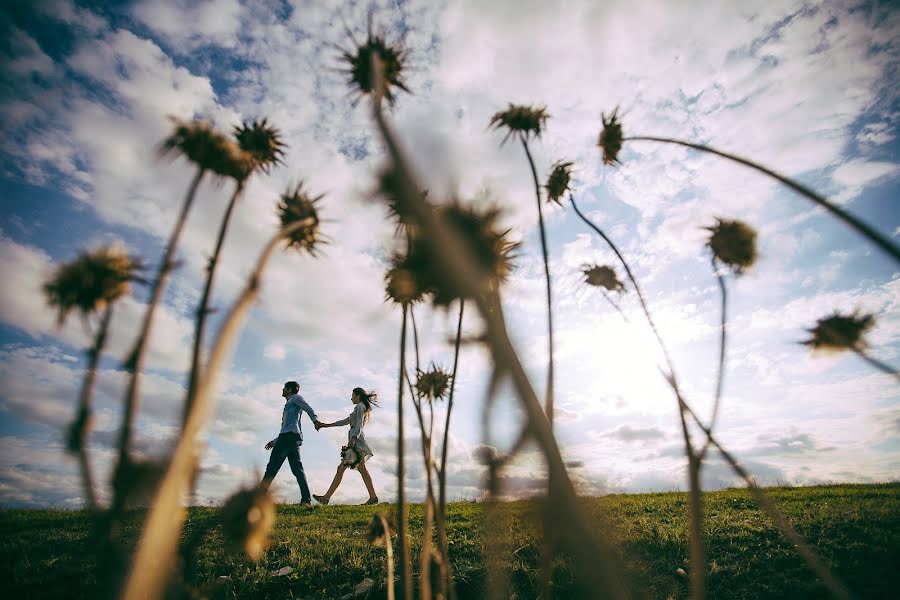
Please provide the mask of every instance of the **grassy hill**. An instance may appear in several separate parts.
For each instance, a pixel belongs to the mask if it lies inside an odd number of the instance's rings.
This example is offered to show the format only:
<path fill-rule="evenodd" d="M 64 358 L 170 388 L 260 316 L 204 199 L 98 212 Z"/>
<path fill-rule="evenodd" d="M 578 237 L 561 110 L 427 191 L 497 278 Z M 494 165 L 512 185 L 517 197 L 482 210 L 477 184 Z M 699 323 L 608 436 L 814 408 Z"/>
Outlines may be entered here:
<path fill-rule="evenodd" d="M 256 564 L 224 550 L 216 507 L 190 508 L 184 543 L 195 546 L 185 565 L 185 580 L 211 598 L 336 598 L 349 593 L 366 577 L 379 581 L 384 577 L 385 549 L 369 547 L 365 538 L 372 513 L 393 509 L 385 504 L 371 507 L 335 506 L 309 508 L 292 505 L 279 506 L 272 544 L 262 561 Z M 777 504 L 843 581 L 861 598 L 896 598 L 900 569 L 900 483 L 768 489 Z M 705 493 L 704 498 L 710 598 L 828 597 L 825 592 L 744 489 Z M 97 592 L 96 562 L 89 515 L 82 511 L 38 510 L 4 510 L 0 512 L 0 561 L 7 598 L 93 598 Z M 584 505 L 596 519 L 596 525 L 619 547 L 629 580 L 637 598 L 687 598 L 689 581 L 676 570 L 689 570 L 687 538 L 686 495 L 680 492 L 584 498 Z M 538 577 L 540 528 L 531 517 L 535 502 L 523 501 L 503 504 L 500 529 L 505 545 L 511 588 L 519 598 L 535 598 Z M 449 509 L 451 556 L 461 598 L 481 597 L 483 587 L 483 517 L 480 503 L 453 503 Z M 557 597 L 574 597 L 572 581 L 575 574 L 564 559 L 557 560 L 554 579 Z M 133 513 L 126 528 L 125 543 L 135 545 L 142 513 Z M 411 506 L 411 522 L 414 534 L 422 528 L 421 505 Z M 284 567 L 294 568 L 288 575 L 273 574 Z M 414 557 L 418 548 L 414 537 Z"/>

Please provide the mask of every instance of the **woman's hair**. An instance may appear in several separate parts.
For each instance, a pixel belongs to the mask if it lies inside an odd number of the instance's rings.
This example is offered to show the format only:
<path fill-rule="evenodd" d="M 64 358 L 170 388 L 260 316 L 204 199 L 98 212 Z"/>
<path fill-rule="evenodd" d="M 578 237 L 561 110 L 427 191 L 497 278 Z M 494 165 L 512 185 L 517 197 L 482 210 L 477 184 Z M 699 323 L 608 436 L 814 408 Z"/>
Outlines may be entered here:
<path fill-rule="evenodd" d="M 366 417 L 368 420 L 368 414 L 373 408 L 378 406 L 377 393 L 373 390 L 368 392 L 361 387 L 357 387 L 352 390 L 353 395 L 354 393 L 366 407 Z"/>

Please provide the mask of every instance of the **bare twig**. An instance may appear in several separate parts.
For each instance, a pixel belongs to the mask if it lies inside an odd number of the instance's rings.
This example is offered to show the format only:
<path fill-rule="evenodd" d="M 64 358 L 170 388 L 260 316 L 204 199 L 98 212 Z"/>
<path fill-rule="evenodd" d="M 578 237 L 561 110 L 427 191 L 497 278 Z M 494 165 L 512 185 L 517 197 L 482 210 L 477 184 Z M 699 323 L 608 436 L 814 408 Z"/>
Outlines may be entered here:
<path fill-rule="evenodd" d="M 712 268 L 720 288 L 721 304 L 720 340 L 718 370 L 717 381 L 712 411 L 709 423 L 710 432 L 714 429 L 718 414 L 724 382 L 725 370 L 725 362 L 727 343 L 727 290 L 725 281 L 718 268 L 718 262 L 713 254 L 711 261 Z M 699 453 L 699 457 L 701 462 L 706 455 L 710 444 L 708 437 Z"/>
<path fill-rule="evenodd" d="M 873 357 L 865 350 L 854 345 L 849 348 L 861 358 L 877 369 L 887 374 L 892 376 L 896 379 L 900 380 L 900 372 L 892 366 Z"/>
<path fill-rule="evenodd" d="M 403 599 L 412 598 L 412 576 L 410 564 L 408 529 L 408 518 L 405 491 L 405 436 L 403 401 L 403 386 L 406 373 L 405 362 L 405 353 L 407 326 L 407 313 L 408 307 L 405 303 L 402 309 L 403 315 L 402 320 L 400 346 L 400 370 L 398 380 L 398 440 L 397 444 L 398 462 L 397 470 L 398 486 L 397 526 L 401 569 L 401 582 L 403 589 Z"/>

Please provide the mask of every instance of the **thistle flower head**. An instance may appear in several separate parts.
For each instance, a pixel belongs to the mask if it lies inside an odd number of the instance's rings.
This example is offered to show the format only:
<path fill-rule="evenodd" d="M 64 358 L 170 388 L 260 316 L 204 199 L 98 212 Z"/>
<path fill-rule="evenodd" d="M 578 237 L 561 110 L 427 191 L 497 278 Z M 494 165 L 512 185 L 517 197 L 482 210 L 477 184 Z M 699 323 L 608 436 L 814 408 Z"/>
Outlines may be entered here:
<path fill-rule="evenodd" d="M 211 123 L 202 120 L 186 121 L 171 117 L 174 126 L 171 134 L 159 144 L 157 150 L 160 156 L 166 157 L 176 154 L 182 155 L 199 168 L 210 171 L 220 176 L 240 180 L 245 176 L 248 157 L 242 152 L 237 143 L 215 129 Z"/>
<path fill-rule="evenodd" d="M 512 257 L 519 244 L 508 240 L 509 230 L 501 231 L 497 225 L 500 214 L 499 208 L 480 210 L 454 202 L 437 208 L 437 215 L 447 227 L 454 231 L 471 254 L 483 289 L 477 292 L 486 291 L 493 284 L 505 281 L 512 269 Z M 430 290 L 435 305 L 446 306 L 455 300 L 471 294 L 441 268 L 430 244 L 421 236 L 412 236 L 409 251 L 400 264 L 414 276 L 419 289 Z"/>
<path fill-rule="evenodd" d="M 419 282 L 411 271 L 404 266 L 404 257 L 396 254 L 392 260 L 392 265 L 385 274 L 385 284 L 386 300 L 402 305 L 417 303 L 423 300 L 428 291 L 419 287 Z"/>
<path fill-rule="evenodd" d="M 432 401 L 443 398 L 448 391 L 452 375 L 441 368 L 433 365 L 426 371 L 418 370 L 415 385 L 415 390 L 418 397 Z"/>
<path fill-rule="evenodd" d="M 259 487 L 239 490 L 228 499 L 222 509 L 222 521 L 223 535 L 228 546 L 233 550 L 242 551 L 253 561 L 259 560 L 269 545 L 269 535 L 275 523 L 275 504 L 270 495 Z"/>
<path fill-rule="evenodd" d="M 590 285 L 597 287 L 601 287 L 611 292 L 625 292 L 625 285 L 620 281 L 614 268 L 607 265 L 586 265 L 581 269 L 585 276 L 585 282 Z"/>
<path fill-rule="evenodd" d="M 806 330 L 811 334 L 810 338 L 802 343 L 810 347 L 814 350 L 839 351 L 850 349 L 864 349 L 866 345 L 863 335 L 875 325 L 875 317 L 871 314 L 861 314 L 855 313 L 847 315 L 836 312 L 829 316 L 818 320 L 815 327 Z"/>
<path fill-rule="evenodd" d="M 615 108 L 608 119 L 605 114 L 601 114 L 603 127 L 598 139 L 598 145 L 602 150 L 604 164 L 613 164 L 618 163 L 618 154 L 621 149 L 623 141 L 623 133 L 621 124 L 618 119 L 617 114 L 618 108 Z"/>
<path fill-rule="evenodd" d="M 551 201 L 561 205 L 561 199 L 570 188 L 572 162 L 568 161 L 567 162 L 559 161 L 553 166 L 545 187 L 547 191 L 548 202 Z"/>
<path fill-rule="evenodd" d="M 283 163 L 284 149 L 286 145 L 282 142 L 280 133 L 278 129 L 268 124 L 267 119 L 258 120 L 254 119 L 251 123 L 245 122 L 234 128 L 234 135 L 240 149 L 249 159 L 247 176 L 257 170 L 268 174 L 273 165 Z"/>
<path fill-rule="evenodd" d="M 343 51 L 341 59 L 346 63 L 350 86 L 361 96 L 376 93 L 380 78 L 383 96 L 390 107 L 396 102 L 395 88 L 410 93 L 403 80 L 404 65 L 408 53 L 402 42 L 388 43 L 384 35 L 370 30 L 364 43 L 357 46 L 356 51 Z"/>
<path fill-rule="evenodd" d="M 95 250 L 83 252 L 73 261 L 61 265 L 43 287 L 48 304 L 58 309 L 58 325 L 62 326 L 71 310 L 77 310 L 84 316 L 105 309 L 108 304 L 118 299 L 129 291 L 130 283 L 136 278 L 135 272 L 139 265 L 136 260 L 130 257 L 125 250 L 116 245 L 101 247 Z"/>
<path fill-rule="evenodd" d="M 324 243 L 321 236 L 317 205 L 324 194 L 313 197 L 303 190 L 303 183 L 301 180 L 293 189 L 289 188 L 281 196 L 281 200 L 278 206 L 278 211 L 282 228 L 302 223 L 286 236 L 287 246 L 305 250 L 315 257 L 319 245 Z"/>
<path fill-rule="evenodd" d="M 375 513 L 370 521 L 367 536 L 367 541 L 373 546 L 380 546 L 384 545 L 384 539 L 386 535 L 390 537 L 396 526 L 392 514 Z"/>
<path fill-rule="evenodd" d="M 545 107 L 516 105 L 510 103 L 506 110 L 495 113 L 489 122 L 489 126 L 495 129 L 506 128 L 508 131 L 501 144 L 505 143 L 511 136 L 517 133 L 527 139 L 532 136 L 540 137 L 546 121 L 549 117 Z"/>
<path fill-rule="evenodd" d="M 756 231 L 744 222 L 736 220 L 717 219 L 716 225 L 706 228 L 712 233 L 706 245 L 711 249 L 716 260 L 728 266 L 738 276 L 755 263 L 757 257 L 756 246 Z"/>

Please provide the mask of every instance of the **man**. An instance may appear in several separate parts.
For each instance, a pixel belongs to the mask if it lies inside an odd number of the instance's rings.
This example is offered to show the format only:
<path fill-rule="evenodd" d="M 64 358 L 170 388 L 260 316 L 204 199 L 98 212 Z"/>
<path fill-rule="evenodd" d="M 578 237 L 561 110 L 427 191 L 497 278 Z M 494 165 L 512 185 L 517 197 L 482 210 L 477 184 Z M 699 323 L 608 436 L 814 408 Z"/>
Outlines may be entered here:
<path fill-rule="evenodd" d="M 276 439 L 267 443 L 265 449 L 272 450 L 265 474 L 260 485 L 264 490 L 268 489 L 287 457 L 292 472 L 298 483 L 301 493 L 301 505 L 311 505 L 311 499 L 310 492 L 301 461 L 299 450 L 303 440 L 300 424 L 301 411 L 306 412 L 318 430 L 320 423 L 314 410 L 299 394 L 300 387 L 297 381 L 289 381 L 284 384 L 282 395 L 286 401 L 284 406 L 280 433 Z"/>

